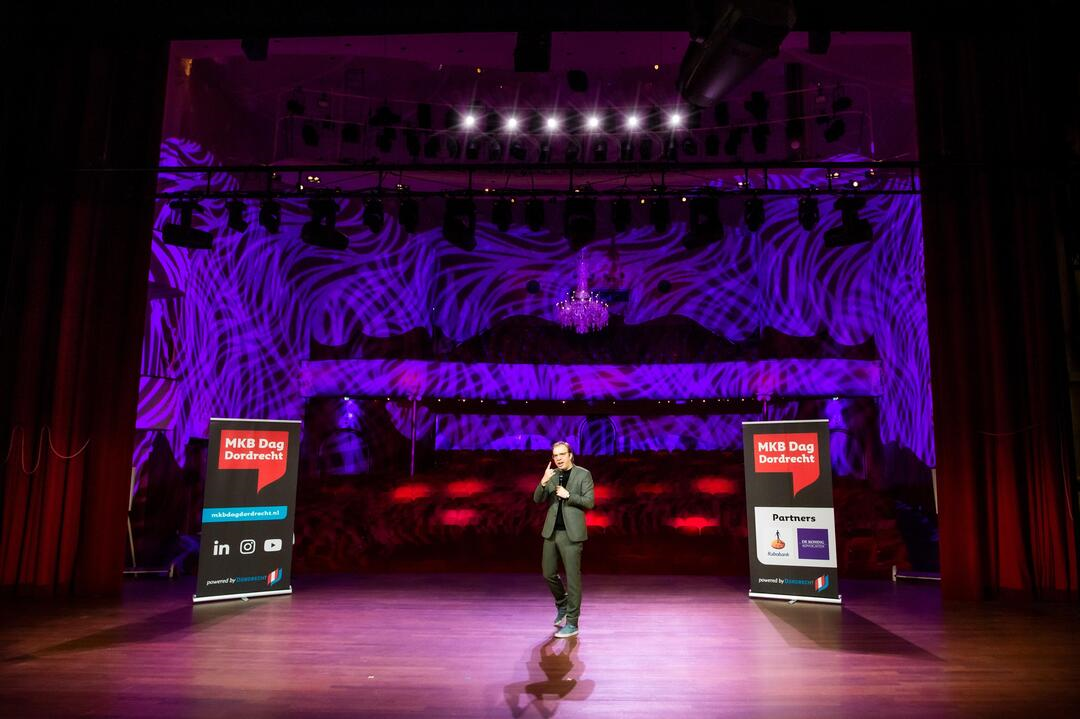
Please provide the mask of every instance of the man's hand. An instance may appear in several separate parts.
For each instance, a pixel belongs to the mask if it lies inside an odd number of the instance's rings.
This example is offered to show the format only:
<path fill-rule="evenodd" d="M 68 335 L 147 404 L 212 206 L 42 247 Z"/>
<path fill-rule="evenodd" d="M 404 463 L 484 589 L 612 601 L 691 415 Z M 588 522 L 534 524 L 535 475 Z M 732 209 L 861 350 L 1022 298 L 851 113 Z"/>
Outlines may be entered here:
<path fill-rule="evenodd" d="M 553 476 L 555 475 L 556 471 L 553 467 L 552 462 L 549 461 L 549 463 L 544 475 L 540 481 L 541 486 L 546 486 Z"/>
<path fill-rule="evenodd" d="M 569 498 L 570 494 L 568 490 L 563 486 L 559 486 L 556 490 L 556 494 L 560 499 L 565 499 Z"/>

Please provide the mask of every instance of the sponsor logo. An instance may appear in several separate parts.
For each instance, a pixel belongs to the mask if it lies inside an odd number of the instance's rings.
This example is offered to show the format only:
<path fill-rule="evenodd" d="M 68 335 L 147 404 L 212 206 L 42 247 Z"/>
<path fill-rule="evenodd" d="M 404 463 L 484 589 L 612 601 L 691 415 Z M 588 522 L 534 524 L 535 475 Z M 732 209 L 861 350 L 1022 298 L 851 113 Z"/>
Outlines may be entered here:
<path fill-rule="evenodd" d="M 283 576 L 283 568 L 278 568 L 270 572 L 266 577 L 266 582 L 267 586 L 274 586 L 282 580 Z"/>
<path fill-rule="evenodd" d="M 828 533 L 828 529 L 806 528 L 797 528 L 798 559 L 828 560 L 830 555 Z"/>
<path fill-rule="evenodd" d="M 784 434 L 771 434 L 753 435 L 754 464 L 756 473 L 775 473 L 786 472 L 792 475 L 793 496 L 815 482 L 820 478 L 820 460 L 818 444 L 818 435 L 814 433 L 788 433 Z"/>
<path fill-rule="evenodd" d="M 282 540 L 277 538 L 273 538 L 264 540 L 264 552 L 277 552 L 282 550 Z"/>
<path fill-rule="evenodd" d="M 821 592 L 829 587 L 829 578 L 827 574 L 820 576 L 814 580 L 814 588 L 816 592 Z"/>
<path fill-rule="evenodd" d="M 256 549 L 256 543 L 254 539 L 243 539 L 240 544 L 240 553 L 244 555 L 249 555 L 254 553 Z"/>
<path fill-rule="evenodd" d="M 230 545 L 225 543 L 221 543 L 217 540 L 214 540 L 212 551 L 212 556 L 228 556 L 230 553 Z"/>
<path fill-rule="evenodd" d="M 285 474 L 288 451 L 288 432 L 259 430 L 238 430 L 222 429 L 218 461 L 219 470 L 256 470 L 258 474 L 257 483 L 257 491 L 261 491 L 266 487 L 280 479 Z"/>

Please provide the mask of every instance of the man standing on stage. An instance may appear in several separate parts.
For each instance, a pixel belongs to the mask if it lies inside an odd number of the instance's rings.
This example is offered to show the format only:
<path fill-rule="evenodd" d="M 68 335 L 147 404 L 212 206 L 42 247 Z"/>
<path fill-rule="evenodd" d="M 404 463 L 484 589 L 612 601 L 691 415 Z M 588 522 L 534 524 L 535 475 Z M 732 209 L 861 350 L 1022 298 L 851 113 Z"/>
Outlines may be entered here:
<path fill-rule="evenodd" d="M 581 556 L 584 543 L 587 538 L 585 511 L 594 508 L 594 485 L 591 473 L 587 469 L 573 464 L 573 454 L 567 441 L 554 442 L 552 450 L 552 459 L 533 494 L 534 503 L 548 503 L 548 511 L 542 531 L 544 541 L 542 557 L 542 571 L 554 598 L 557 610 L 554 625 L 560 629 L 553 635 L 558 639 L 578 635 L 581 595 Z M 561 557 L 567 581 L 565 587 L 558 573 L 558 561 Z"/>

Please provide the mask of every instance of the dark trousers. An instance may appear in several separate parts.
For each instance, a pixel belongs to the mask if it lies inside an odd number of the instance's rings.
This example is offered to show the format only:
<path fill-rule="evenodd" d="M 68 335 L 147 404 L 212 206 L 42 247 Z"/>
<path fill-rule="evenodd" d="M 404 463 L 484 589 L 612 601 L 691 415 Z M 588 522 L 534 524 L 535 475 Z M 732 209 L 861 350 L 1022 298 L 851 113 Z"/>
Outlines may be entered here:
<path fill-rule="evenodd" d="M 581 594 L 581 558 L 584 542 L 572 542 L 564 530 L 555 530 L 552 538 L 544 540 L 542 559 L 542 571 L 558 608 L 565 607 L 567 612 L 567 622 L 576 626 L 580 617 Z M 561 557 L 566 579 L 565 587 L 558 571 L 558 562 Z"/>

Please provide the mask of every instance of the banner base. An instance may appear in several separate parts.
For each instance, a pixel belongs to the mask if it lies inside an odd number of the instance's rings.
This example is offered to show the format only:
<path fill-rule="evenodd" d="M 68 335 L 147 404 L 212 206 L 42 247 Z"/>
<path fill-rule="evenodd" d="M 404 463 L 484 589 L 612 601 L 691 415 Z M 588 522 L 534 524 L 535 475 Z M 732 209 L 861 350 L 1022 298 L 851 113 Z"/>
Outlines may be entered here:
<path fill-rule="evenodd" d="M 193 603 L 202 603 L 222 600 L 239 599 L 243 599 L 279 595 L 285 595 L 292 594 L 293 590 L 290 586 L 288 589 L 259 592 L 243 593 L 215 596 L 200 597 L 193 595 Z"/>
<path fill-rule="evenodd" d="M 750 598 L 757 599 L 772 599 L 785 600 L 791 602 L 809 602 L 833 604 L 841 604 L 842 595 L 837 598 L 814 597 L 764 593 L 750 591 L 748 594 Z"/>

